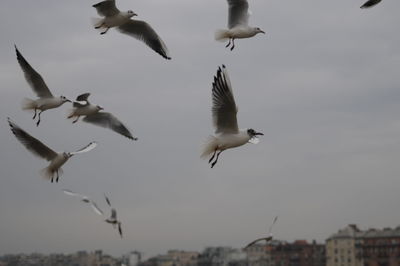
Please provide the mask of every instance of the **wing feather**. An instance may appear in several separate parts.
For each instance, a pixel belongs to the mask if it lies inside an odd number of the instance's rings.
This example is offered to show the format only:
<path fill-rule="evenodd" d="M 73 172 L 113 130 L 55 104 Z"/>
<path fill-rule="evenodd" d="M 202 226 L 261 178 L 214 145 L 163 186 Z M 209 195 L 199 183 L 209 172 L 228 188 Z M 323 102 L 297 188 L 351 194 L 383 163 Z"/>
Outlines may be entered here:
<path fill-rule="evenodd" d="M 149 24 L 144 21 L 136 20 L 132 20 L 118 27 L 118 30 L 122 33 L 127 34 L 139 40 L 144 42 L 146 44 L 152 49 L 166 59 L 170 60 L 171 58 L 169 54 L 168 50 L 165 44 L 155 31 Z"/>
<path fill-rule="evenodd" d="M 96 9 L 98 14 L 101 16 L 108 17 L 113 16 L 119 13 L 120 12 L 116 6 L 115 4 L 115 0 L 106 0 L 104 1 L 103 1 L 93 5 Z"/>
<path fill-rule="evenodd" d="M 104 112 L 100 112 L 90 115 L 84 117 L 83 121 L 99 126 L 112 129 L 114 131 L 128 138 L 133 140 L 137 140 L 137 138 L 133 137 L 131 133 L 115 116 L 110 113 Z"/>
<path fill-rule="evenodd" d="M 39 98 L 49 98 L 53 97 L 53 96 L 45 82 L 39 73 L 34 70 L 33 68 L 26 60 L 19 51 L 15 45 L 15 48 L 18 62 L 24 73 L 25 78 L 28 83 Z"/>
<path fill-rule="evenodd" d="M 360 8 L 365 9 L 363 8 L 368 8 L 372 7 L 376 5 L 380 2 L 382 1 L 380 0 L 369 0 L 363 4 Z"/>
<path fill-rule="evenodd" d="M 247 26 L 248 24 L 249 15 L 248 8 L 249 6 L 247 0 L 227 0 L 228 2 L 229 9 L 228 22 L 228 27 L 229 29 L 233 28 L 237 26 Z"/>
<path fill-rule="evenodd" d="M 33 137 L 14 123 L 8 118 L 8 122 L 10 126 L 11 130 L 18 140 L 30 151 L 35 155 L 47 160 L 47 161 L 51 161 L 53 159 L 57 156 L 57 153 L 48 147 L 40 141 L 37 139 Z"/>
<path fill-rule="evenodd" d="M 213 86 L 212 91 L 212 103 L 213 101 L 212 110 L 213 122 L 216 129 L 215 133 L 227 133 L 234 134 L 239 132 L 236 115 L 238 110 L 235 102 L 228 74 L 224 65 L 218 69 L 217 74 L 214 78 Z"/>

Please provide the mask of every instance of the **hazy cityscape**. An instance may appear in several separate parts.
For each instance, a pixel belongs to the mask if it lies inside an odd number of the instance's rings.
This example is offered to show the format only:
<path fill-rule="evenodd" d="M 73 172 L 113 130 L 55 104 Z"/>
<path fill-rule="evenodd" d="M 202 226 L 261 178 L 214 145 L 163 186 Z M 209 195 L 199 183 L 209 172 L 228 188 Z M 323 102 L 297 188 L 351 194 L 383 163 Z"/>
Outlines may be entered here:
<path fill-rule="evenodd" d="M 265 244 L 258 244 L 244 248 L 235 248 L 227 246 L 207 247 L 200 251 L 169 250 L 166 254 L 145 258 L 140 251 L 133 251 L 118 257 L 113 257 L 104 253 L 100 250 L 92 251 L 81 251 L 71 254 L 53 254 L 45 255 L 37 253 L 29 254 L 8 254 L 0 257 L 0 266 L 118 266 L 122 265 L 133 266 L 396 266 L 400 265 L 400 225 L 395 228 L 371 229 L 361 230 L 356 224 L 351 224 L 333 234 L 323 243 L 317 243 L 316 241 L 298 240 L 291 242 L 274 239 Z"/>

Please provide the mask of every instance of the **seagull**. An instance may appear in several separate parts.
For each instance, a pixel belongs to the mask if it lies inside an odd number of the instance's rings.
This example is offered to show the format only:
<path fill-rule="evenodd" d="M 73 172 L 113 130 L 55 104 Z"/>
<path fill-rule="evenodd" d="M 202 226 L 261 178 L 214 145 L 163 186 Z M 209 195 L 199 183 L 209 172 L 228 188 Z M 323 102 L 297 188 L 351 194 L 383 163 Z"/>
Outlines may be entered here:
<path fill-rule="evenodd" d="M 372 7 L 376 5 L 382 1 L 380 0 L 368 0 L 367 2 L 363 4 L 360 8 L 363 9 Z"/>
<path fill-rule="evenodd" d="M 39 73 L 35 71 L 18 50 L 16 44 L 15 47 L 18 62 L 24 73 L 26 80 L 37 95 L 40 99 L 34 100 L 25 98 L 22 104 L 22 110 L 34 110 L 34 115 L 32 119 L 35 119 L 38 115 L 38 119 L 36 125 L 39 126 L 41 118 L 41 113 L 46 110 L 56 108 L 67 102 L 72 102 L 63 96 L 54 97 L 47 86 L 45 82 Z M 41 111 L 37 114 L 38 109 Z"/>
<path fill-rule="evenodd" d="M 57 153 L 37 139 L 33 137 L 13 122 L 8 117 L 8 122 L 12 132 L 21 143 L 30 151 L 35 155 L 43 158 L 50 162 L 49 166 L 41 170 L 41 172 L 44 178 L 51 180 L 53 183 L 55 173 L 56 175 L 56 181 L 57 183 L 62 172 L 61 166 L 67 162 L 74 155 L 87 152 L 91 150 L 97 146 L 97 142 L 92 142 L 77 151 L 73 152 L 65 152 Z"/>
<path fill-rule="evenodd" d="M 71 123 L 75 123 L 79 120 L 80 116 L 85 116 L 82 121 L 89 123 L 99 126 L 112 129 L 114 131 L 132 140 L 138 140 L 138 137 L 133 137 L 131 133 L 115 116 L 110 113 L 106 112 L 101 112 L 104 108 L 98 105 L 89 104 L 91 103 L 87 100 L 91 93 L 85 93 L 78 96 L 73 104 L 73 108 L 71 112 L 68 117 L 69 119 L 76 117 L 76 119 Z"/>
<path fill-rule="evenodd" d="M 138 15 L 131 10 L 129 10 L 126 12 L 122 12 L 117 8 L 115 4 L 115 0 L 106 0 L 93 5 L 96 9 L 98 14 L 105 18 L 101 19 L 100 18 L 94 19 L 94 27 L 97 29 L 106 29 L 99 34 L 105 34 L 110 28 L 115 27 L 122 33 L 127 34 L 137 39 L 142 41 L 146 44 L 152 49 L 166 59 L 170 60 L 169 52 L 165 44 L 162 40 L 154 30 L 146 21 L 136 20 L 130 19 L 134 16 Z"/>
<path fill-rule="evenodd" d="M 73 192 L 70 190 L 64 189 L 63 192 L 67 195 L 68 195 L 80 198 L 82 202 L 89 203 L 95 212 L 99 215 L 103 215 L 103 211 L 98 207 L 96 203 L 87 197 L 88 196 L 83 195 Z"/>
<path fill-rule="evenodd" d="M 250 14 L 248 10 L 249 5 L 247 0 L 227 0 L 229 6 L 228 25 L 228 29 L 221 29 L 216 31 L 215 35 L 215 39 L 219 41 L 224 41 L 228 39 L 230 40 L 226 46 L 228 48 L 232 44 L 230 50 L 232 51 L 235 47 L 234 39 L 239 39 L 248 38 L 252 37 L 259 33 L 266 33 L 258 27 L 249 27 L 248 22 Z"/>
<path fill-rule="evenodd" d="M 112 224 L 113 228 L 114 228 L 118 227 L 118 231 L 121 238 L 123 238 L 122 227 L 122 223 L 117 218 L 117 213 L 115 208 L 111 208 L 111 212 L 111 216 L 107 219 L 104 221 L 110 224 Z M 111 207 L 111 204 L 109 199 L 106 194 L 104 194 L 107 204 Z"/>
<path fill-rule="evenodd" d="M 268 236 L 266 237 L 260 238 L 253 241 L 246 246 L 245 249 L 255 244 L 260 241 L 265 240 L 266 242 L 267 243 L 273 239 L 272 233 L 270 232 L 272 232 L 272 228 L 273 226 L 276 222 L 278 218 L 278 216 L 275 216 L 272 223 L 269 228 L 268 232 Z"/>
<path fill-rule="evenodd" d="M 263 133 L 257 132 L 253 129 L 249 129 L 239 130 L 236 117 L 238 109 L 235 102 L 229 77 L 226 69 L 224 65 L 222 65 L 222 69 L 219 67 L 212 86 L 212 100 L 213 104 L 212 108 L 213 124 L 214 124 L 216 136 L 210 136 L 201 155 L 202 159 L 212 154 L 212 155 L 208 162 L 211 163 L 211 168 L 213 168 L 217 162 L 220 155 L 224 150 L 244 145 L 248 142 L 255 144 L 259 143 L 258 135 L 264 135 Z"/>

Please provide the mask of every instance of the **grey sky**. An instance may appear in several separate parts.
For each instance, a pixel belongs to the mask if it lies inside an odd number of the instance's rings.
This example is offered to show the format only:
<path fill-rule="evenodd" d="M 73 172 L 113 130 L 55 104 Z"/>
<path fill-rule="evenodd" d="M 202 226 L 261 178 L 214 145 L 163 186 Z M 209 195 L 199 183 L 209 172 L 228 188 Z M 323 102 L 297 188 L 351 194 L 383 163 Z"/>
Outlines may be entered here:
<path fill-rule="evenodd" d="M 121 10 L 131 9 L 155 28 L 169 48 L 173 60 L 167 61 L 140 42 L 113 29 L 102 37 L 91 27 L 90 18 L 98 15 L 91 5 L 97 1 L 19 1 L 3 0 L 0 5 L 0 72 L 2 125 L 0 129 L 0 252 L 69 252 L 99 249 L 118 255 L 133 249 L 152 255 L 171 249 L 201 250 L 208 245 L 229 245 L 240 247 L 266 231 L 273 217 L 280 215 L 273 234 L 280 239 L 316 239 L 321 241 L 347 223 L 357 223 L 364 227 L 398 226 L 399 222 L 400 154 L 400 70 L 399 0 L 386 0 L 372 9 L 359 10 L 364 1 L 276 0 L 254 0 L 249 2 L 253 14 L 249 22 L 268 33 L 238 42 L 233 53 L 213 39 L 214 31 L 227 25 L 227 5 L 225 0 L 154 0 L 116 1 Z M 14 42 L 28 61 L 44 78 L 54 94 L 74 98 L 83 92 L 92 92 L 91 101 L 101 105 L 118 117 L 139 137 L 139 141 L 132 142 L 109 130 L 82 123 L 73 124 L 65 118 L 70 105 L 44 112 L 40 127 L 36 128 L 30 114 L 20 109 L 21 99 L 35 96 L 24 79 L 15 56 Z M 211 83 L 218 66 L 224 63 L 228 67 L 239 112 L 239 126 L 255 128 L 265 134 L 260 143 L 224 152 L 213 170 L 199 156 L 202 144 L 213 130 L 211 122 Z M 58 185 L 40 179 L 39 172 L 47 163 L 33 156 L 12 136 L 6 121 L 8 115 L 19 125 L 56 150 L 72 151 L 93 140 L 100 142 L 96 150 L 68 161 Z M 115 231 L 84 205 L 62 193 L 61 189 L 69 189 L 89 196 L 107 211 L 102 192 L 108 193 L 123 223 L 125 238 L 121 240 Z"/>

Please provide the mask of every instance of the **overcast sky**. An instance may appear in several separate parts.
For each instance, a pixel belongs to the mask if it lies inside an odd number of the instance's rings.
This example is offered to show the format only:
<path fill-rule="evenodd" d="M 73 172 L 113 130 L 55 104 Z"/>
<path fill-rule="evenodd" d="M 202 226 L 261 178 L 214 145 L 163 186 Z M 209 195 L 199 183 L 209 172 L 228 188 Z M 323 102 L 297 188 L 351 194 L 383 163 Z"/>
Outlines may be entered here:
<path fill-rule="evenodd" d="M 90 18 L 98 16 L 92 6 L 97 1 L 2 0 L 0 11 L 0 100 L 0 178 L 0 252 L 68 252 L 101 249 L 116 256 L 137 248 L 147 256 L 164 253 L 169 249 L 202 250 L 205 246 L 226 245 L 242 248 L 247 242 L 264 235 L 274 216 L 280 215 L 273 233 L 276 238 L 290 241 L 300 239 L 324 241 L 328 236 L 349 223 L 358 223 L 362 228 L 396 226 L 400 223 L 399 203 L 400 199 L 400 76 L 400 1 L 385 0 L 372 9 L 360 10 L 363 0 L 322 1 L 318 0 L 249 0 L 252 13 L 250 24 L 262 28 L 268 34 L 237 42 L 233 53 L 212 38 L 215 30 L 227 26 L 227 4 L 225 0 L 120 0 L 116 3 L 121 10 L 131 9 L 152 25 L 169 47 L 172 60 L 167 61 L 140 42 L 113 29 L 102 37 L 91 25 Z M 73 98 L 84 92 L 92 92 L 91 101 L 118 116 L 140 140 L 133 142 L 111 131 L 80 122 L 73 124 L 65 118 L 71 105 L 43 112 L 41 125 L 37 128 L 31 118 L 33 114 L 21 110 L 20 103 L 24 97 L 36 97 L 24 79 L 15 55 L 14 42 L 28 61 L 43 77 L 54 94 Z M 211 82 L 220 64 L 227 65 L 239 111 L 238 121 L 241 128 L 251 127 L 266 134 L 258 145 L 248 145 L 224 152 L 214 170 L 199 157 L 203 143 L 213 131 L 211 120 Z M 24 129 L 57 151 L 72 151 L 94 140 L 100 143 L 95 150 L 72 158 L 65 166 L 59 183 L 53 184 L 42 179 L 39 172 L 48 162 L 32 155 L 14 137 L 6 122 L 8 116 Z M 109 214 L 101 194 L 107 191 L 122 221 L 125 237 L 121 240 L 114 229 L 78 200 L 64 195 L 61 189 L 69 189 L 91 196 Z"/>

